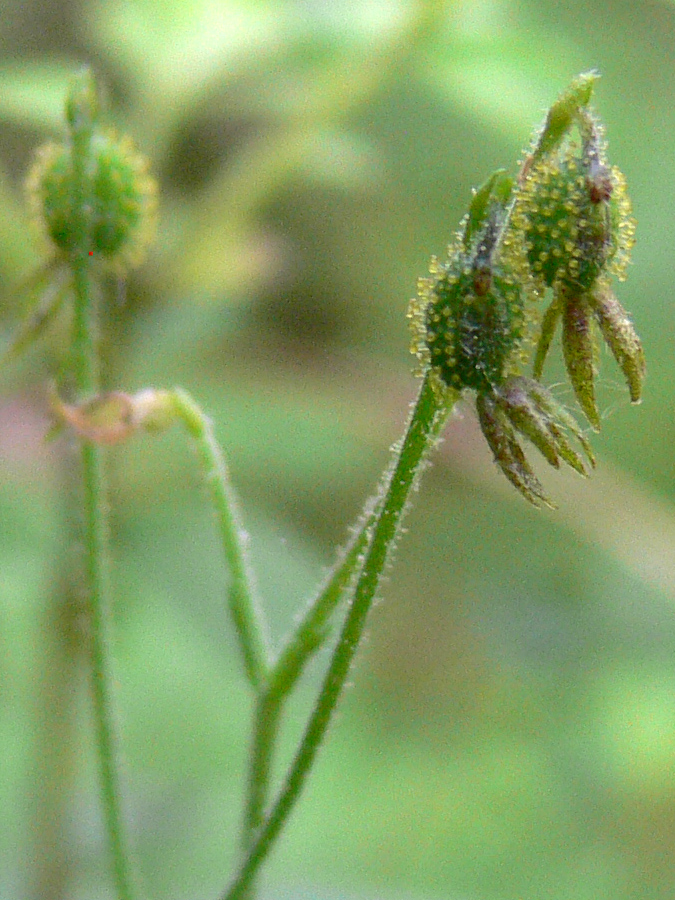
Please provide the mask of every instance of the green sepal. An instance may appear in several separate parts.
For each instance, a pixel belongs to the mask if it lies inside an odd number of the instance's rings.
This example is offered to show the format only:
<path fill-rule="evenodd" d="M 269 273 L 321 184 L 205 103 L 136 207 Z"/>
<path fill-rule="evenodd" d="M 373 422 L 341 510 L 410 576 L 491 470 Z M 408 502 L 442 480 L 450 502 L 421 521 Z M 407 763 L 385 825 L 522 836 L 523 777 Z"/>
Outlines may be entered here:
<path fill-rule="evenodd" d="M 630 319 L 613 293 L 609 289 L 595 291 L 590 298 L 593 311 L 603 336 L 622 371 L 627 382 L 632 404 L 641 402 L 642 387 L 645 376 L 646 368 L 644 353 L 641 342 Z"/>
<path fill-rule="evenodd" d="M 553 339 L 558 322 L 562 314 L 563 309 L 563 305 L 559 296 L 550 305 L 543 316 L 540 333 L 535 352 L 535 356 L 533 366 L 533 377 L 539 381 L 542 375 L 545 362 L 547 356 Z"/>
<path fill-rule="evenodd" d="M 601 77 L 597 71 L 593 70 L 577 76 L 550 108 L 544 125 L 532 154 L 532 162 L 553 151 L 557 148 L 578 119 L 579 112 L 589 104 L 595 83 Z"/>
<path fill-rule="evenodd" d="M 586 455 L 591 468 L 596 464 L 589 446 L 574 418 L 558 403 L 550 392 L 535 380 L 522 376 L 511 376 L 500 387 L 478 394 L 476 404 L 480 425 L 497 463 L 510 482 L 535 506 L 545 505 L 554 507 L 543 492 L 543 488 L 532 470 L 518 441 L 517 433 L 529 440 L 541 453 L 549 464 L 558 469 L 563 461 L 582 476 L 587 477 L 590 471 L 583 458 L 571 445 L 568 433 L 578 440 Z"/>
<path fill-rule="evenodd" d="M 511 195 L 514 180 L 506 174 L 506 170 L 502 168 L 497 170 L 479 187 L 475 191 L 470 205 L 462 240 L 465 248 L 469 249 L 474 238 L 484 226 L 489 213 L 491 201 L 496 201 L 499 206 L 506 207 Z"/>
<path fill-rule="evenodd" d="M 511 484 L 534 506 L 546 506 L 552 509 L 556 508 L 546 496 L 543 488 L 526 459 L 525 455 L 517 440 L 515 431 L 506 414 L 500 407 L 494 395 L 487 393 L 477 395 L 476 405 L 480 426 L 494 457 L 495 461 Z"/>
<path fill-rule="evenodd" d="M 593 329 L 593 321 L 587 297 L 567 297 L 562 315 L 563 327 L 562 344 L 566 368 L 578 402 L 587 419 L 595 431 L 600 431 L 600 419 L 595 397 L 594 381 L 596 374 Z"/>
<path fill-rule="evenodd" d="M 556 400 L 549 390 L 537 382 L 530 381 L 530 393 L 540 407 L 548 416 L 554 428 L 560 430 L 558 425 L 568 430 L 582 446 L 591 468 L 595 468 L 596 461 L 589 442 L 573 416 L 568 411 L 563 405 Z M 588 470 L 579 456 L 569 445 L 564 433 L 560 433 L 558 449 L 561 457 L 578 472 L 584 476 L 588 475 Z"/>
<path fill-rule="evenodd" d="M 494 391 L 497 401 L 517 430 L 533 444 L 553 467 L 559 468 L 561 460 L 567 463 L 583 477 L 589 474 L 582 458 L 572 447 L 567 438 L 565 428 L 581 443 L 592 467 L 595 461 L 589 446 L 575 420 L 555 399 L 551 393 L 539 383 L 523 376 L 516 376 L 508 379 L 503 386 Z"/>
<path fill-rule="evenodd" d="M 69 94 L 66 103 L 66 119 L 74 135 L 86 137 L 92 133 L 99 116 L 99 101 L 97 87 L 92 71 L 87 67 L 83 67 L 73 78 Z"/>

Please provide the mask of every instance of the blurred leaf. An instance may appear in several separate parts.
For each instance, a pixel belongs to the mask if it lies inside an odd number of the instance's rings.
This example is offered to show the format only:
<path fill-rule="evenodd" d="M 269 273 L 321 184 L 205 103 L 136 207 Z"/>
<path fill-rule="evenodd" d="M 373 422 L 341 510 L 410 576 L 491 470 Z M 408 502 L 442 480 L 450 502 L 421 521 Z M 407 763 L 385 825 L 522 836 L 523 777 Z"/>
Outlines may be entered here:
<path fill-rule="evenodd" d="M 516 137 L 524 143 L 534 126 L 539 124 L 536 120 L 560 92 L 560 86 L 568 83 L 572 74 L 588 66 L 585 61 L 579 62 L 578 48 L 566 42 L 564 36 L 533 32 L 526 37 L 507 28 L 500 30 L 489 28 L 485 33 L 460 33 L 444 45 L 433 48 L 427 57 L 419 61 L 420 76 L 474 118 L 511 138 Z M 556 53 L 550 52 L 553 44 Z"/>
<path fill-rule="evenodd" d="M 652 664 L 615 666 L 609 666 L 595 682 L 589 685 L 590 709 L 597 717 L 598 736 L 604 745 L 615 783 L 630 791 L 652 795 L 675 794 L 675 776 L 673 772 L 673 760 L 675 756 L 675 680 L 656 659 Z"/>
<path fill-rule="evenodd" d="M 87 12 L 93 32 L 111 57 L 126 67 L 140 90 L 153 100 L 155 115 L 185 113 L 188 104 L 201 95 L 213 81 L 230 75 L 249 60 L 277 46 L 282 35 L 280 29 L 284 19 L 277 4 L 263 0 L 253 3 L 242 0 L 161 0 L 133 0 L 123 3 L 111 3 L 106 0 L 98 0 L 88 7 Z"/>
<path fill-rule="evenodd" d="M 6 172 L 3 160 L 0 164 L 0 206 L 4 214 L 0 216 L 0 270 L 10 283 L 14 283 L 26 277 L 26 271 L 36 264 L 38 255 L 27 235 L 29 225 L 27 212 L 21 195 L 10 182 Z M 0 296 L 0 304 L 6 309 L 5 302 Z"/>
<path fill-rule="evenodd" d="M 20 62 L 0 66 L 0 120 L 39 132 L 49 130 L 61 133 L 64 128 L 64 114 L 63 109 L 64 99 L 74 71 L 78 69 L 78 63 L 70 62 L 34 63 L 28 65 Z"/>

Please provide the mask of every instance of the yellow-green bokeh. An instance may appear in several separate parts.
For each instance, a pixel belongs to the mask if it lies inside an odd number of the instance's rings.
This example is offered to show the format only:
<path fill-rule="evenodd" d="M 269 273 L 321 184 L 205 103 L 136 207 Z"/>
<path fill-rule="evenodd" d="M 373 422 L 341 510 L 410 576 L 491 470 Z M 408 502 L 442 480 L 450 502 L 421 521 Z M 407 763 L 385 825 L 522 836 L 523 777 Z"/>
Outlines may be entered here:
<path fill-rule="evenodd" d="M 36 263 L 21 187 L 34 146 L 60 137 L 67 78 L 83 62 L 91 64 L 103 82 L 110 125 L 132 136 L 161 185 L 157 242 L 122 290 L 112 279 L 102 305 L 105 384 L 116 391 L 184 385 L 215 420 L 242 502 L 276 639 L 280 638 L 373 488 L 415 391 L 405 311 L 432 253 L 442 254 L 477 184 L 502 164 L 512 170 L 546 108 L 577 73 L 598 67 L 595 106 L 606 125 L 610 159 L 625 173 L 638 225 L 632 266 L 617 292 L 644 341 L 649 368 L 642 406 L 630 408 L 620 371 L 604 352 L 598 392 L 604 427 L 594 443 L 599 468 L 590 481 L 541 472 L 557 513 L 532 510 L 497 474 L 469 408 L 452 422 L 421 487 L 349 691 L 306 791 L 260 882 L 262 898 L 421 900 L 671 900 L 675 890 L 675 525 L 672 269 L 675 105 L 675 6 L 668 2 L 325 0 L 85 0 L 81 3 L 5 1 L 0 33 L 0 334 L 7 342 L 27 299 L 11 289 Z M 141 440 L 110 452 L 117 678 L 132 836 L 149 896 L 212 898 L 224 887 L 235 854 L 251 703 L 222 601 L 226 576 L 194 460 L 180 433 Z M 65 313 L 26 359 L 0 375 L 0 896 L 58 900 L 111 896 L 102 841 L 79 621 L 78 549 L 68 541 L 77 489 L 66 439 L 45 446 L 47 383 L 60 364 L 68 339 Z M 320 659 L 289 712 L 281 763 L 291 753 L 321 670 Z M 560 400 L 574 404 L 561 366 L 549 361 L 544 376 Z"/>

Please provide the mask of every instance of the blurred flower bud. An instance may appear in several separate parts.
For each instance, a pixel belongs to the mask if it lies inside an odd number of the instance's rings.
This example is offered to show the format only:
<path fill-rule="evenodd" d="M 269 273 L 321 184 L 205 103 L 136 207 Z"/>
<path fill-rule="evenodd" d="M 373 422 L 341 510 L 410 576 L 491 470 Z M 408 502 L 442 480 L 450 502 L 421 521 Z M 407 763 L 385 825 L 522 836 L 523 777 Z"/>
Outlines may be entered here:
<path fill-rule="evenodd" d="M 41 232 L 60 255 L 68 259 L 84 254 L 101 258 L 121 273 L 139 263 L 153 234 L 156 208 L 156 184 L 149 175 L 145 159 L 136 152 L 130 140 L 97 127 L 97 101 L 92 77 L 86 74 L 76 82 L 68 102 L 68 119 L 71 126 L 71 139 L 65 144 L 50 143 L 38 150 L 35 161 L 27 177 L 26 188 L 34 218 Z"/>

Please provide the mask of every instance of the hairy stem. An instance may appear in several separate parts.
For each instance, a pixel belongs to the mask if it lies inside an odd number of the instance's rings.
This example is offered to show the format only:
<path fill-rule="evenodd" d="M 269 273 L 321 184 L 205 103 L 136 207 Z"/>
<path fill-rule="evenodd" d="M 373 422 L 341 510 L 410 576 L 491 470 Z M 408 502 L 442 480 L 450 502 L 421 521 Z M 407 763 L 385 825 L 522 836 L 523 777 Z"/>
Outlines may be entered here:
<path fill-rule="evenodd" d="M 75 576 L 69 561 L 58 574 L 39 621 L 37 644 L 39 651 L 36 683 L 38 708 L 35 755 L 37 775 L 29 832 L 32 845 L 25 861 L 30 873 L 25 897 L 29 900 L 67 900 L 75 868 L 75 856 L 68 832 L 70 805 L 75 788 L 78 764 L 79 728 L 76 711 L 85 647 L 80 623 L 82 610 L 76 587 L 81 580 Z"/>
<path fill-rule="evenodd" d="M 248 679 L 255 690 L 260 691 L 267 675 L 268 664 L 267 631 L 262 611 L 257 603 L 252 574 L 247 555 L 247 536 L 242 526 L 237 500 L 231 484 L 225 460 L 214 434 L 211 423 L 187 392 L 177 389 L 172 394 L 174 408 L 194 441 L 215 510 L 221 540 L 231 580 L 228 592 L 228 604 L 238 638 Z"/>
<path fill-rule="evenodd" d="M 91 678 L 104 819 L 118 900 L 130 900 L 134 895 L 131 885 L 130 860 L 122 817 L 117 735 L 113 701 L 110 641 L 110 597 L 108 567 L 108 541 L 104 476 L 100 449 L 89 442 L 82 442 L 81 453 L 84 494 L 84 536 L 86 577 L 89 595 L 91 623 Z M 99 390 L 98 362 L 94 330 L 91 291 L 87 256 L 82 256 L 72 262 L 75 299 L 74 320 L 73 362 L 78 393 L 83 396 L 93 395 Z"/>
<path fill-rule="evenodd" d="M 306 609 L 301 619 L 274 663 L 269 676 L 269 692 L 282 698 L 291 691 L 312 655 L 318 650 L 328 636 L 327 624 L 338 603 L 355 578 L 355 574 L 367 546 L 375 519 L 370 501 L 348 545 L 339 555 L 337 562 L 329 574 L 322 589 Z"/>
<path fill-rule="evenodd" d="M 267 788 L 269 783 L 274 745 L 277 734 L 282 699 L 265 691 L 259 695 L 256 710 L 249 774 L 248 795 L 246 803 L 242 841 L 244 851 L 248 851 L 262 820 L 267 796 Z"/>
<path fill-rule="evenodd" d="M 360 523 L 360 530 L 355 530 L 350 543 L 340 554 L 322 589 L 308 606 L 302 618 L 272 667 L 266 685 L 260 694 L 256 705 L 249 763 L 247 796 L 242 829 L 242 848 L 245 854 L 249 851 L 264 815 L 280 718 L 285 700 L 300 676 L 306 664 L 328 636 L 327 622 L 352 580 L 371 532 L 374 515 L 367 507 Z M 254 891 L 250 882 L 242 897 L 250 898 Z"/>
<path fill-rule="evenodd" d="M 260 827 L 247 855 L 226 892 L 222 896 L 222 900 L 242 900 L 246 895 L 253 878 L 285 823 L 300 793 L 329 725 L 349 672 L 351 664 L 363 633 L 367 616 L 374 599 L 412 489 L 416 485 L 424 457 L 435 441 L 453 404 L 440 405 L 427 376 L 424 381 L 401 444 L 384 486 L 384 500 L 373 530 L 372 539 L 359 575 L 352 601 L 318 698 L 299 747 L 273 808 Z"/>

